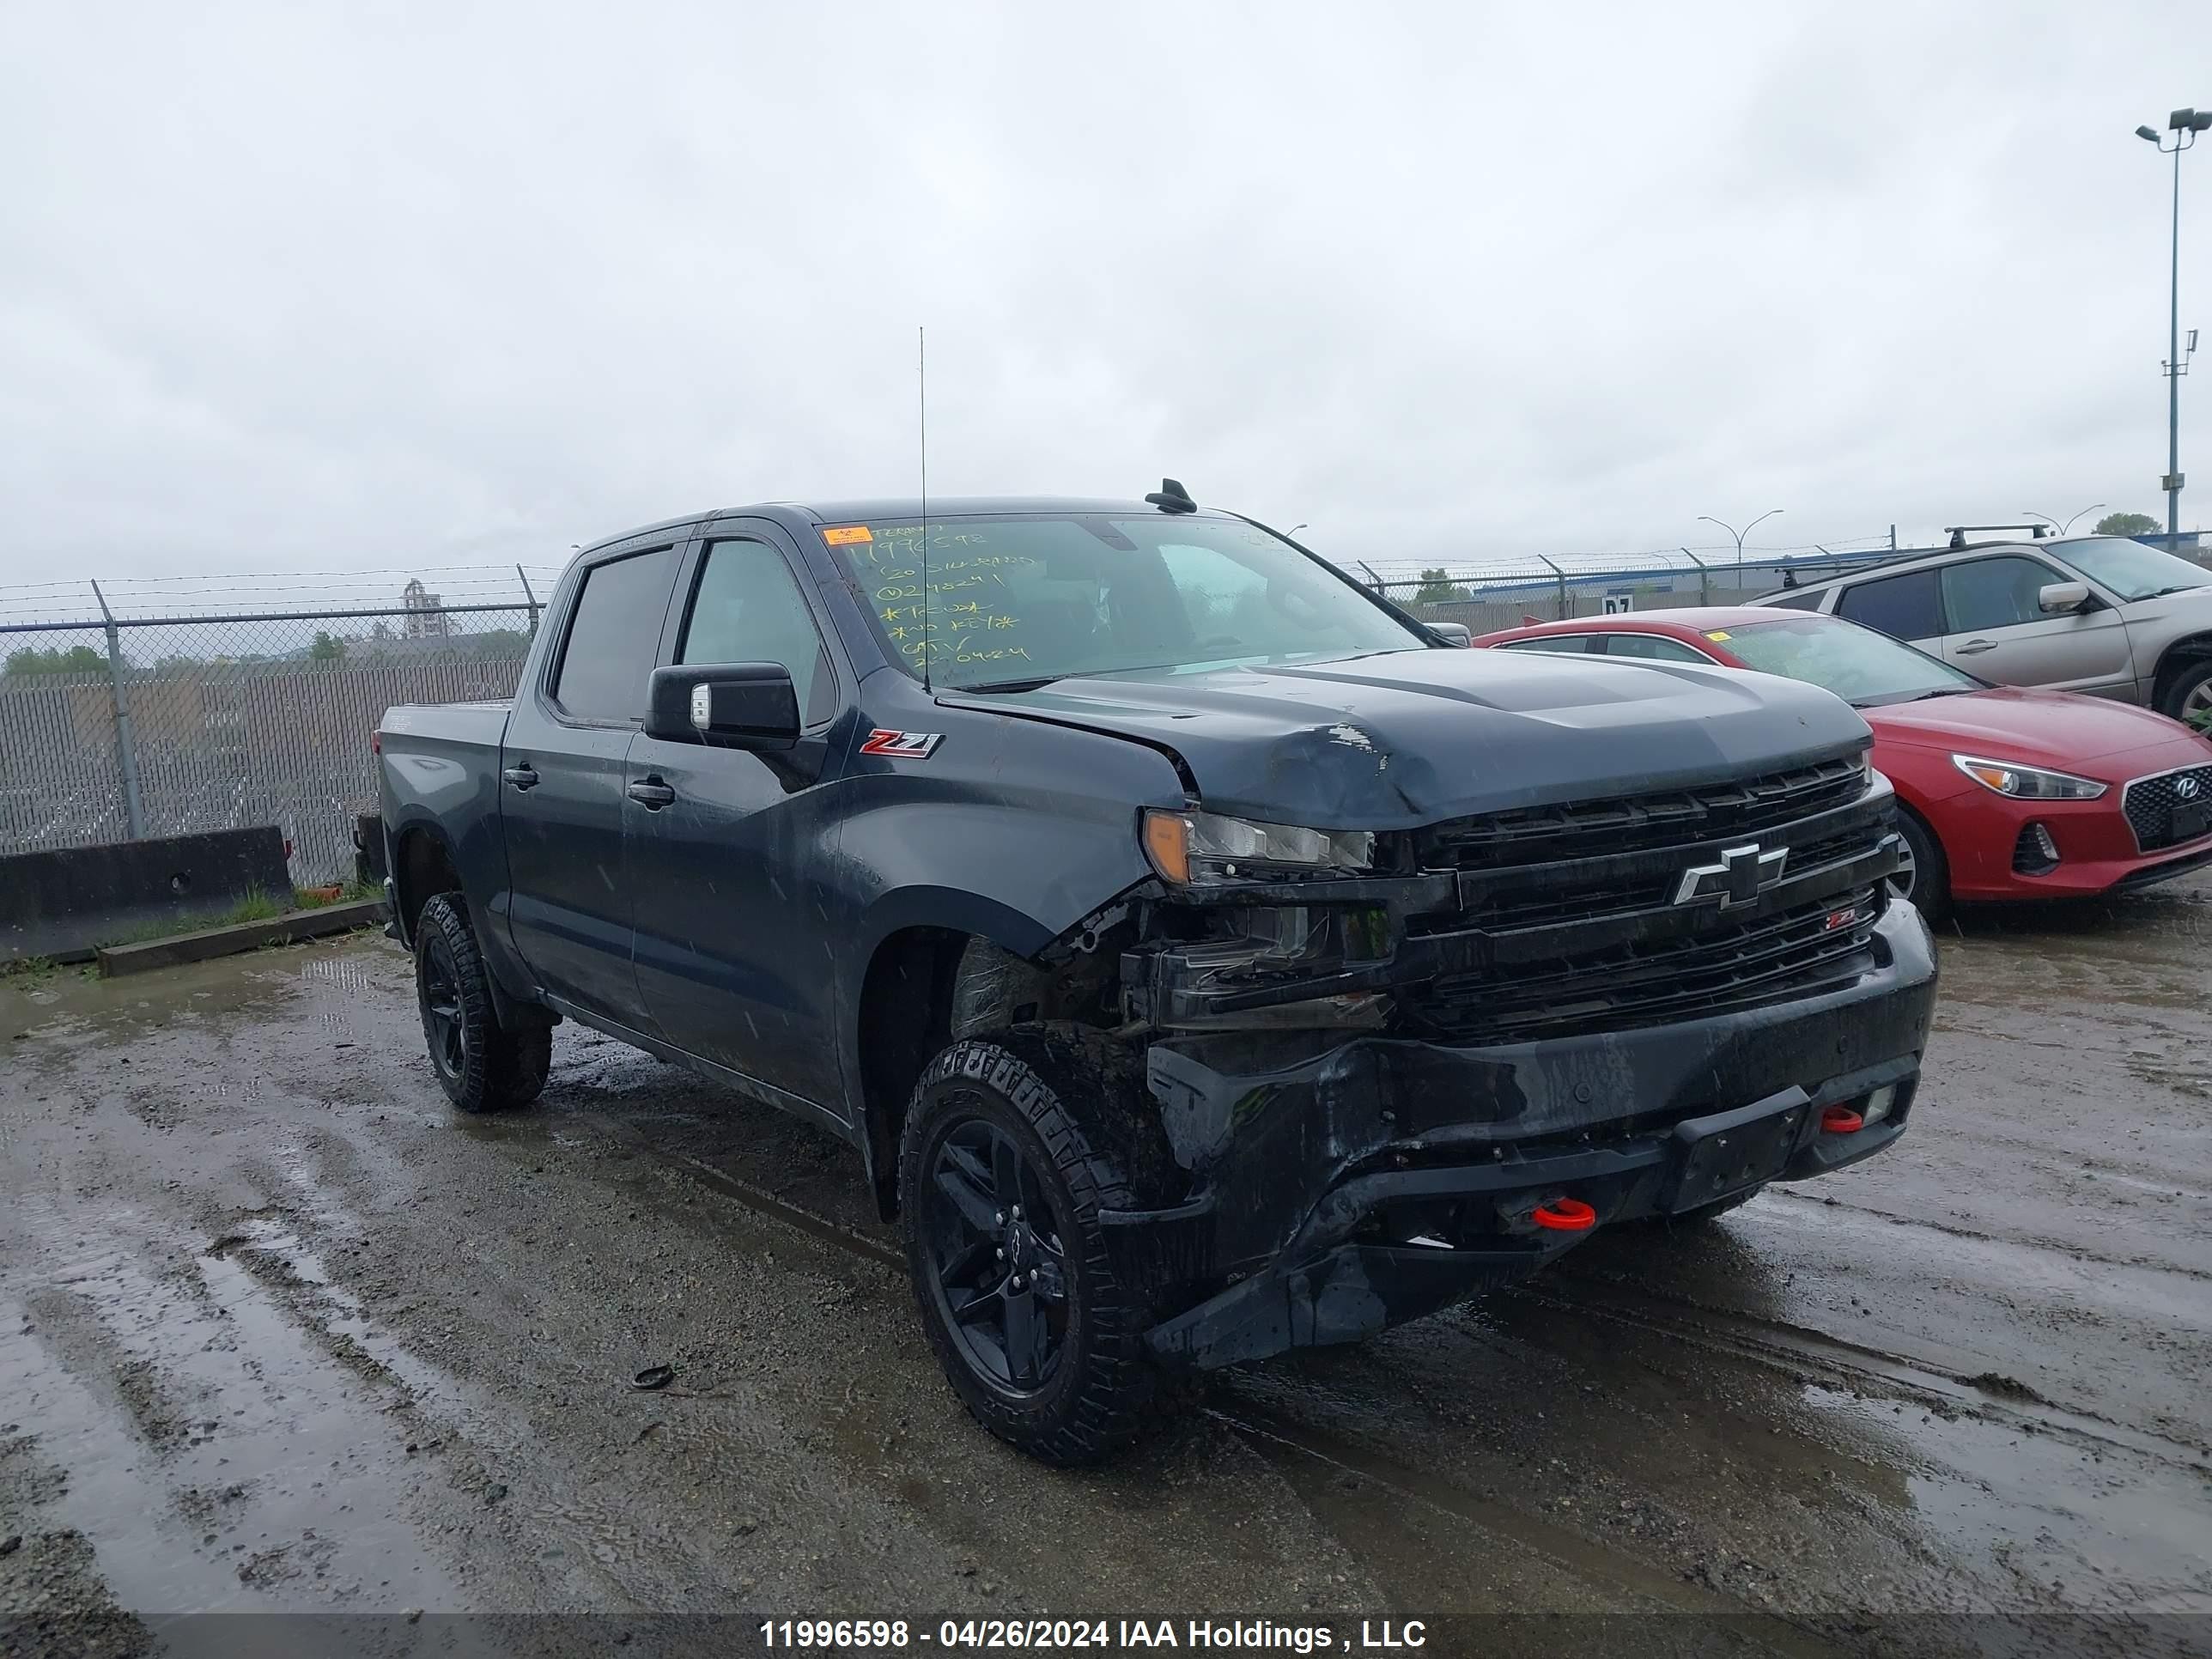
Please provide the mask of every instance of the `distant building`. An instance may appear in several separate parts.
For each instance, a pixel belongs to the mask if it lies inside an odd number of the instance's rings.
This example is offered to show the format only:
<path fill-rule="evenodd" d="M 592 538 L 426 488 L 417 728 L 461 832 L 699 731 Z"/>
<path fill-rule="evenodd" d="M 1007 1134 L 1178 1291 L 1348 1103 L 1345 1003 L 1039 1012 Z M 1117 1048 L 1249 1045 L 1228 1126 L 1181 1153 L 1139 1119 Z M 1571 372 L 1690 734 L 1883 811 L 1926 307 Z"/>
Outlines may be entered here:
<path fill-rule="evenodd" d="M 450 634 L 450 620 L 443 610 L 441 594 L 427 592 L 419 580 L 410 580 L 403 590 L 402 601 L 406 613 L 403 620 L 403 635 L 407 639 L 443 638 Z"/>

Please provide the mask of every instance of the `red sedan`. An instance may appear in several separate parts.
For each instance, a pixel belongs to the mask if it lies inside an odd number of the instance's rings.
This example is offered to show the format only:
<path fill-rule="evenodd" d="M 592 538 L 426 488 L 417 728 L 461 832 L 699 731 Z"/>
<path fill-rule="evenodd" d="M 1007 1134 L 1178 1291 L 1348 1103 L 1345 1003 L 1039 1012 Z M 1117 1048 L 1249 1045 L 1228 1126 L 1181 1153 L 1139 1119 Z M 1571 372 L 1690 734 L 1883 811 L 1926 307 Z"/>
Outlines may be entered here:
<path fill-rule="evenodd" d="M 1771 608 L 1732 607 L 1669 610 L 1540 624 L 1480 635 L 1474 647 L 1706 664 L 1772 673 L 1826 687 L 1858 708 L 1875 733 L 1874 763 L 1896 788 L 1910 862 L 1896 883 L 1926 914 L 1940 915 L 1952 901 L 2086 896 L 2152 883 L 2212 862 L 2212 742 L 2172 720 L 2131 705 L 2066 693 L 1989 685 L 1888 636 L 1831 616 Z"/>

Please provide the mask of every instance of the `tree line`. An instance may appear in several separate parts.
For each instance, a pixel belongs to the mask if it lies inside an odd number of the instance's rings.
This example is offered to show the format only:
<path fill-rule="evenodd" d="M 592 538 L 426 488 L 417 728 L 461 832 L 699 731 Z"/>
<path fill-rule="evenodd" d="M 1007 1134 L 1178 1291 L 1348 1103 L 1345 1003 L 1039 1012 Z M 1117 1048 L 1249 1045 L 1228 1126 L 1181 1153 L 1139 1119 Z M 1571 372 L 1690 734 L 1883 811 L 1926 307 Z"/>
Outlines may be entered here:
<path fill-rule="evenodd" d="M 166 677 L 252 665 L 273 668 L 308 665 L 327 668 L 347 661 L 372 662 L 402 654 L 385 648 L 392 636 L 348 637 L 319 629 L 305 650 L 279 654 L 250 653 L 201 656 L 186 653 L 166 653 L 156 658 L 150 671 L 125 660 L 126 672 Z M 0 676 L 14 678 L 106 672 L 109 665 L 103 651 L 82 644 L 69 647 L 23 647 L 9 653 L 0 668 Z M 438 642 L 441 648 L 419 654 L 489 659 L 520 658 L 527 653 L 530 635 L 520 629 L 501 629 L 446 636 Z"/>

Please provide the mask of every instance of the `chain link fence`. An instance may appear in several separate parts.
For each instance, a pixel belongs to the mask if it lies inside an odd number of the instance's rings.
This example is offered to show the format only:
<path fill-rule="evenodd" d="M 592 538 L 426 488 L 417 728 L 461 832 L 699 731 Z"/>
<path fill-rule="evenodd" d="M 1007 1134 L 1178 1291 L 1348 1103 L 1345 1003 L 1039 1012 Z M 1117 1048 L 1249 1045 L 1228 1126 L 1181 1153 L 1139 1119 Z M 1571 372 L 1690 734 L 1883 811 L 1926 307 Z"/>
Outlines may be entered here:
<path fill-rule="evenodd" d="M 16 851 L 275 823 L 292 845 L 294 879 L 306 884 L 340 880 L 352 874 L 354 817 L 375 806 L 378 788 L 370 739 L 386 708 L 396 704 L 511 696 L 538 618 L 536 603 L 501 604 L 127 619 L 97 617 L 0 626 L 0 849 Z"/>
<path fill-rule="evenodd" d="M 113 617 L 96 586 L 88 584 L 89 603 L 65 620 L 0 620 L 0 852 L 276 823 L 292 844 L 294 878 L 306 884 L 342 879 L 352 872 L 354 817 L 376 805 L 377 780 L 369 738 L 391 705 L 511 697 L 541 613 L 536 592 L 519 570 L 520 599 L 449 605 L 411 582 L 398 606 L 136 617 Z M 1419 580 L 1384 580 L 1356 564 L 1350 573 L 1424 621 L 1461 623 L 1476 635 L 1533 622 L 1685 605 L 1747 604 L 1783 586 L 1937 550 L 1896 548 L 1727 563 L 1681 554 L 1527 560 L 1428 570 Z M 2203 556 L 2192 538 L 2184 556 Z"/>
<path fill-rule="evenodd" d="M 1477 635 L 1534 623 L 1665 607 L 1746 605 L 1772 592 L 1786 580 L 1785 569 L 1803 580 L 1816 580 L 1875 561 L 1863 556 L 1854 561 L 1823 561 L 1809 576 L 1805 567 L 1728 566 L 1689 563 L 1611 570 L 1587 570 L 1555 567 L 1541 574 L 1473 575 L 1368 584 L 1376 592 L 1423 621 L 1459 623 Z"/>

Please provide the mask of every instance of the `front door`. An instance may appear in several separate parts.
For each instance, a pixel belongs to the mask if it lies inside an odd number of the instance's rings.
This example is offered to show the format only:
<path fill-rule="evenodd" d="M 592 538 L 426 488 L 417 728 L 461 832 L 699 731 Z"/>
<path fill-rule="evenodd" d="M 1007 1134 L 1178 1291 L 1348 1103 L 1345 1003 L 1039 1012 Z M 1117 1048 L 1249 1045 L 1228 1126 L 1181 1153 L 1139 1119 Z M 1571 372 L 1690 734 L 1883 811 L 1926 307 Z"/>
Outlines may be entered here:
<path fill-rule="evenodd" d="M 638 984 L 648 1013 L 665 1040 L 772 1087 L 834 1109 L 841 1099 L 835 1043 L 833 967 L 817 882 L 834 850 L 834 752 L 828 738 L 847 699 L 781 531 L 763 522 L 737 520 L 690 561 L 663 658 L 678 664 L 780 663 L 791 672 L 806 734 L 793 750 L 769 754 L 640 736 L 629 751 L 627 773 L 635 794 L 625 805 Z"/>
<path fill-rule="evenodd" d="M 1946 565 L 1941 571 L 1946 629 L 1941 654 L 1954 665 L 1995 683 L 2130 697 L 2136 687 L 2127 632 L 2118 610 L 2096 601 L 2092 611 L 2052 615 L 2041 611 L 2038 596 L 2044 586 L 2077 580 L 2038 558 L 2009 553 Z"/>
<path fill-rule="evenodd" d="M 542 679 L 519 688 L 501 754 L 500 797 L 509 877 L 508 926 L 514 948 L 544 990 L 626 1025 L 644 1024 L 632 958 L 632 916 L 623 863 L 628 757 L 642 720 L 647 690 L 677 573 L 678 549 L 663 544 L 611 556 L 584 568 L 574 597 L 556 625 L 565 631 Z"/>

